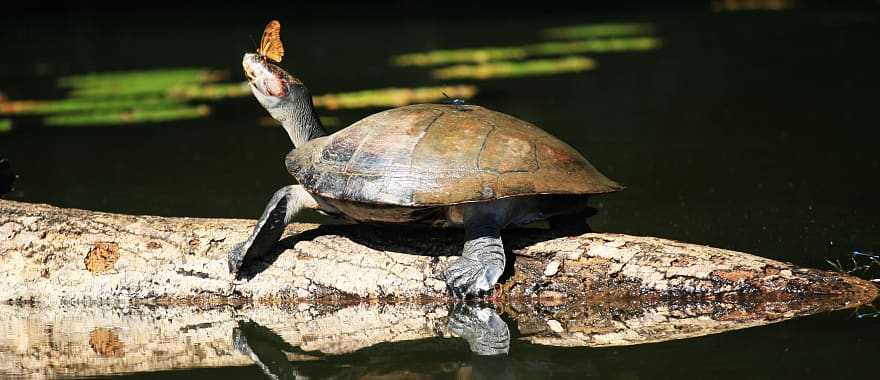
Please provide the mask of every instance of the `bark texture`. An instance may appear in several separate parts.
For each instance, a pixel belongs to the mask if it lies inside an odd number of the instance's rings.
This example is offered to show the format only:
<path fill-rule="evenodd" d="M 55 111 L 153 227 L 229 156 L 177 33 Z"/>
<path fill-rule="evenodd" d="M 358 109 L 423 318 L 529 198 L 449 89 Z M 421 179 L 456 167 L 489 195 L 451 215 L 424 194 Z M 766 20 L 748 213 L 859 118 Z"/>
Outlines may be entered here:
<path fill-rule="evenodd" d="M 461 231 L 450 230 L 367 226 L 324 226 L 292 224 L 283 243 L 287 248 L 256 268 L 246 280 L 235 281 L 227 272 L 226 254 L 235 243 L 245 240 L 255 221 L 249 220 L 209 219 L 122 215 L 0 200 L 0 302 L 54 304 L 166 304 L 279 303 L 333 299 L 441 299 L 447 297 L 442 272 L 462 245 Z M 521 230 L 509 232 L 504 237 L 509 256 L 508 273 L 501 277 L 503 296 L 510 299 L 532 298 L 653 299 L 687 298 L 721 300 L 745 297 L 767 300 L 798 300 L 820 298 L 843 298 L 855 306 L 877 297 L 877 289 L 872 283 L 838 273 L 802 268 L 744 253 L 656 238 L 603 233 L 558 237 L 545 230 Z"/>

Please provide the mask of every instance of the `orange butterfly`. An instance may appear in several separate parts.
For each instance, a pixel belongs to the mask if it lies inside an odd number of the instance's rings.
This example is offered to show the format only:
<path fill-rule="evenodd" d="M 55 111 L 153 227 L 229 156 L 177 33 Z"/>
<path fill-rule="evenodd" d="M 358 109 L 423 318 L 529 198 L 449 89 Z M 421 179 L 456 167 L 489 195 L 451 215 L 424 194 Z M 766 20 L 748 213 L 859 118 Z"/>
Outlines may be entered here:
<path fill-rule="evenodd" d="M 266 27 L 263 33 L 259 49 L 257 51 L 258 54 L 271 60 L 280 63 L 284 54 L 284 49 L 280 37 L 280 33 L 281 27 L 280 22 L 272 19 Z"/>

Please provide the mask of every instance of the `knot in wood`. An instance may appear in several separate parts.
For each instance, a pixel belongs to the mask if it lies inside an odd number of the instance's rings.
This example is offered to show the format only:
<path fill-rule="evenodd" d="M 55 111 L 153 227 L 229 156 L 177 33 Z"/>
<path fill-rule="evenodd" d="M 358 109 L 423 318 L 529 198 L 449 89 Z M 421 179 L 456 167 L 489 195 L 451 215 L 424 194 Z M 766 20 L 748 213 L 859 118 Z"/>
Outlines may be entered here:
<path fill-rule="evenodd" d="M 87 270 L 93 273 L 102 273 L 112 269 L 115 263 L 119 258 L 119 249 L 118 244 L 111 242 L 99 242 L 89 251 L 84 260 L 84 263 Z"/>

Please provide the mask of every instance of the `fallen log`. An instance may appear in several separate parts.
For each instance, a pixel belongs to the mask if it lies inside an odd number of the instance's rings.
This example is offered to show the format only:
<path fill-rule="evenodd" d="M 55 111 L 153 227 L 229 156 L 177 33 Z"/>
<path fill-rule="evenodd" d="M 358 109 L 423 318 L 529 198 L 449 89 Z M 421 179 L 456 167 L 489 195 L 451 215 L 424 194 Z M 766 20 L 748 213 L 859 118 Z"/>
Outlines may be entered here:
<path fill-rule="evenodd" d="M 451 257 L 458 254 L 463 240 L 460 231 L 412 227 L 355 225 L 335 226 L 292 224 L 278 251 L 241 281 L 228 274 L 225 254 L 236 243 L 244 240 L 254 224 L 253 220 L 213 219 L 122 215 L 3 200 L 0 205 L 0 303 L 83 304 L 219 304 L 264 303 L 371 298 L 418 300 L 442 299 L 447 296 L 442 274 Z M 500 289 L 505 298 L 663 299 L 689 297 L 716 301 L 747 297 L 769 300 L 791 300 L 824 297 L 844 298 L 856 305 L 875 299 L 878 288 L 869 282 L 839 273 L 805 268 L 740 252 L 655 238 L 606 233 L 589 233 L 578 236 L 559 236 L 545 229 L 508 231 L 504 237 L 509 254 L 508 272 L 502 276 Z"/>

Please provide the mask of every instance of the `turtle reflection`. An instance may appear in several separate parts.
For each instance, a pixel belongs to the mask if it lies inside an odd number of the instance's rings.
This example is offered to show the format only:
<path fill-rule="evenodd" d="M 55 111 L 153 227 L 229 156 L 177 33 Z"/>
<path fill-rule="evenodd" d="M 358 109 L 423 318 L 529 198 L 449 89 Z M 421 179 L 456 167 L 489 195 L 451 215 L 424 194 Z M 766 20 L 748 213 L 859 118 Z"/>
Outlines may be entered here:
<path fill-rule="evenodd" d="M 241 353 L 250 357 L 266 375 L 273 379 L 301 379 L 306 377 L 300 375 L 297 370 L 289 361 L 284 351 L 296 351 L 297 349 L 288 344 L 277 334 L 270 329 L 251 321 L 239 321 L 238 326 L 233 329 L 233 346 Z"/>
<path fill-rule="evenodd" d="M 455 303 L 450 309 L 448 320 L 448 328 L 450 332 L 466 340 L 474 356 L 472 360 L 472 374 L 474 379 L 510 379 L 516 377 L 512 362 L 508 355 L 510 347 L 510 332 L 507 325 L 491 305 L 483 304 Z"/>
<path fill-rule="evenodd" d="M 507 325 L 492 307 L 482 304 L 455 303 L 451 308 L 448 325 L 449 331 L 467 341 L 470 347 L 471 352 L 479 356 L 505 355 L 509 352 L 510 342 L 510 333 Z"/>
<path fill-rule="evenodd" d="M 512 363 L 508 357 L 511 335 L 507 325 L 490 304 L 474 304 L 461 302 L 450 305 L 448 319 L 448 331 L 466 341 L 473 356 L 470 362 L 473 378 L 479 379 L 504 378 L 511 378 L 514 373 Z M 288 354 L 293 353 L 315 357 L 324 356 L 320 353 L 307 352 L 286 342 L 278 333 L 251 320 L 239 321 L 232 334 L 232 344 L 238 352 L 251 358 L 261 371 L 272 379 L 301 379 L 308 378 L 298 366 L 306 363 L 290 362 Z M 356 371 L 355 367 L 337 368 L 337 372 Z M 334 378 L 345 374 L 335 373 Z M 464 362 L 458 366 L 467 366 Z"/>

